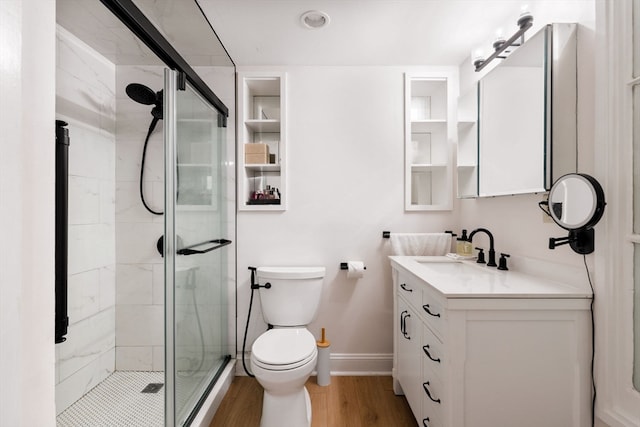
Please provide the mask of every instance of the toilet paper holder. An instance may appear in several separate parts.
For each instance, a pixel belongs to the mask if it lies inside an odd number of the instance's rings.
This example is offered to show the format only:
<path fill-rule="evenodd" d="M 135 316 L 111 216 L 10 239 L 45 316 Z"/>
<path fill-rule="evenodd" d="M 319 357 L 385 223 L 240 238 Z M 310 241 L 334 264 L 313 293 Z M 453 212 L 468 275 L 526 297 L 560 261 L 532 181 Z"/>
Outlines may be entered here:
<path fill-rule="evenodd" d="M 340 270 L 348 270 L 348 263 L 346 262 L 341 262 L 340 265 Z M 364 268 L 366 271 L 366 266 Z"/>

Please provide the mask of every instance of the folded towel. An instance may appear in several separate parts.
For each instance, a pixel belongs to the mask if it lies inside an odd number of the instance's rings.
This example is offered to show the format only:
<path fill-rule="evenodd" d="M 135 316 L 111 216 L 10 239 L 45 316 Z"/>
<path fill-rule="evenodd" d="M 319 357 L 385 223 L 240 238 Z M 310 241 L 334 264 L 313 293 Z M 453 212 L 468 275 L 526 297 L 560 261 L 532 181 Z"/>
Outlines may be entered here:
<path fill-rule="evenodd" d="M 451 248 L 451 234 L 447 233 L 391 233 L 390 238 L 393 255 L 404 256 L 442 256 L 449 252 Z"/>

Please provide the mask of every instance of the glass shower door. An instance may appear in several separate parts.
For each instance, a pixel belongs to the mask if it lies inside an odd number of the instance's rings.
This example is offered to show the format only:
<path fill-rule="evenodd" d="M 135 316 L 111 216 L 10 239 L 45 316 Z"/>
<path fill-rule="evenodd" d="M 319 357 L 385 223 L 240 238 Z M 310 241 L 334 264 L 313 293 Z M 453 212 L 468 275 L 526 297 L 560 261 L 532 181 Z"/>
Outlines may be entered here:
<path fill-rule="evenodd" d="M 222 180 L 226 133 L 223 116 L 197 93 L 188 83 L 182 83 L 183 89 L 178 88 L 178 73 L 166 69 L 164 94 L 165 156 L 165 373 L 166 388 L 165 425 L 170 426 L 188 425 L 205 396 L 230 357 L 225 354 L 227 323 L 226 300 L 227 257 L 230 241 L 225 238 L 226 230 L 224 186 Z"/>

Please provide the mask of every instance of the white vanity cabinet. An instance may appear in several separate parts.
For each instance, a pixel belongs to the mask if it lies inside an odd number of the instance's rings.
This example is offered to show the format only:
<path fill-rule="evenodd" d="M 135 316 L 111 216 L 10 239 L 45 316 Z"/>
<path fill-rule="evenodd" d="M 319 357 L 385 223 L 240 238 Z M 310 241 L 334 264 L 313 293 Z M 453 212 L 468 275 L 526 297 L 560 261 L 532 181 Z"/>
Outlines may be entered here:
<path fill-rule="evenodd" d="M 438 427 L 581 427 L 590 425 L 591 376 L 590 290 L 547 281 L 511 272 L 504 272 L 486 267 L 469 266 L 469 271 L 446 273 L 438 272 L 423 261 L 434 260 L 441 264 L 447 262 L 444 257 L 391 257 L 394 287 L 394 392 L 405 395 L 419 426 Z"/>

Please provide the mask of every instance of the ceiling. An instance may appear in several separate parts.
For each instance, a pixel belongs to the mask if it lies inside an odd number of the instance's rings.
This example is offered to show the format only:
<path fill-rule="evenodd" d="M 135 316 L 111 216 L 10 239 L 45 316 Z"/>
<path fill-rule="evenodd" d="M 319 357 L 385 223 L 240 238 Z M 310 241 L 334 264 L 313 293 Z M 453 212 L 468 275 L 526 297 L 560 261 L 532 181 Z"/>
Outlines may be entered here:
<path fill-rule="evenodd" d="M 553 7 L 570 3 L 584 3 L 585 0 L 325 0 L 197 0 L 236 65 L 460 65 L 470 54 L 473 49 L 485 42 L 489 43 L 498 28 L 502 27 L 507 37 L 517 30 L 516 23 L 523 5 Z M 307 29 L 300 23 L 300 15 L 309 10 L 320 10 L 330 15 L 330 25 L 320 29 Z"/>
<path fill-rule="evenodd" d="M 569 21 L 558 20 L 557 22 L 575 22 L 574 11 L 595 0 L 132 0 L 192 66 L 207 65 L 232 65 L 227 52 L 235 64 L 243 66 L 288 65 L 403 65 L 459 65 L 479 46 L 489 47 L 498 27 L 508 36 L 517 30 L 516 22 L 523 5 L 527 4 L 534 16 L 569 17 Z M 97 0 L 57 0 L 57 22 L 116 64 L 130 65 L 161 64 L 158 58 Z M 320 10 L 330 15 L 330 25 L 319 29 L 307 29 L 300 21 L 300 15 L 309 10 Z"/>

